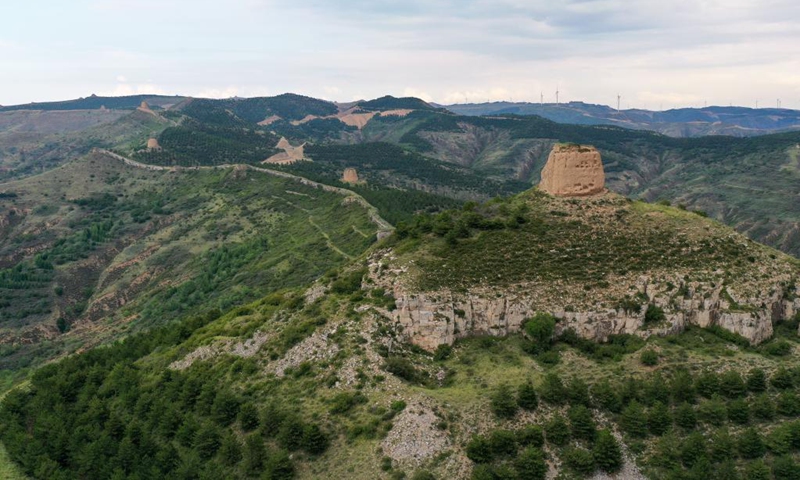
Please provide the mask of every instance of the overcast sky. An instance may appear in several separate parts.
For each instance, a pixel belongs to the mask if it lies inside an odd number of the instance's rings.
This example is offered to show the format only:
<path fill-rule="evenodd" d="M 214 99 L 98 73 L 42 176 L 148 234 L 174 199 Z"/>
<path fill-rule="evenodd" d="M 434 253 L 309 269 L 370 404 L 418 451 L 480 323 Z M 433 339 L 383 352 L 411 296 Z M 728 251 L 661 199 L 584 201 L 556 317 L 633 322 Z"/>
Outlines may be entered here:
<path fill-rule="evenodd" d="M 553 102 L 558 87 L 561 101 L 579 100 L 612 105 L 620 92 L 623 108 L 663 108 L 711 105 L 775 106 L 779 97 L 784 108 L 800 108 L 800 3 L 796 0 L 474 0 L 70 0 L 3 0 L 0 9 L 0 105 L 88 96 L 157 93 L 215 97 L 272 95 L 289 92 L 342 101 L 386 95 L 411 95 L 441 103 L 483 102 L 489 100 L 540 101 Z"/>

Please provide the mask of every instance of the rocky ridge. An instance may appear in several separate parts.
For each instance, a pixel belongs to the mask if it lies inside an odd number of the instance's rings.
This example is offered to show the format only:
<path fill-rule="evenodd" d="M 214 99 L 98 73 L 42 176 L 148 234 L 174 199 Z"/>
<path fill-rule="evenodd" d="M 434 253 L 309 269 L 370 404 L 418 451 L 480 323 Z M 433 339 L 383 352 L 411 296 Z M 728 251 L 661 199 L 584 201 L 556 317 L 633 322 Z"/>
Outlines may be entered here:
<path fill-rule="evenodd" d="M 397 309 L 389 314 L 407 340 L 427 350 L 473 335 L 505 335 L 519 331 L 524 321 L 539 312 L 547 312 L 558 318 L 557 334 L 572 329 L 581 337 L 596 341 L 606 341 L 611 335 L 628 334 L 644 337 L 677 333 L 692 325 L 703 327 L 717 326 L 743 337 L 755 345 L 772 338 L 774 323 L 792 318 L 800 309 L 800 299 L 796 297 L 798 270 L 797 261 L 754 243 L 718 225 L 719 231 L 712 229 L 712 222 L 672 208 L 663 212 L 656 210 L 642 215 L 643 229 L 667 221 L 668 215 L 684 215 L 689 226 L 671 233 L 675 236 L 697 236 L 701 240 L 713 239 L 735 243 L 749 260 L 738 259 L 739 265 L 714 264 L 685 266 L 665 264 L 647 269 L 622 273 L 615 272 L 615 261 L 605 263 L 605 280 L 591 286 L 571 278 L 511 279 L 508 283 L 488 278 L 476 285 L 446 285 L 433 289 L 422 288 L 417 280 L 428 273 L 421 263 L 430 252 L 415 256 L 389 249 L 375 251 L 369 260 L 369 281 L 394 295 Z M 557 210 L 569 223 L 590 220 L 616 224 L 611 208 L 605 218 L 601 212 L 603 201 L 620 204 L 625 200 L 614 194 L 604 194 L 594 199 L 561 199 L 549 196 L 544 208 Z M 656 307 L 664 313 L 658 321 L 645 322 L 647 309 Z M 598 229 L 586 235 L 592 238 L 608 234 L 606 230 Z M 549 252 L 554 258 L 571 253 L 554 248 Z M 591 254 L 612 257 L 612 253 L 588 248 Z M 702 243 L 689 243 L 689 252 Z M 507 235 L 522 235 L 511 230 Z M 619 223 L 615 228 L 629 228 Z"/>

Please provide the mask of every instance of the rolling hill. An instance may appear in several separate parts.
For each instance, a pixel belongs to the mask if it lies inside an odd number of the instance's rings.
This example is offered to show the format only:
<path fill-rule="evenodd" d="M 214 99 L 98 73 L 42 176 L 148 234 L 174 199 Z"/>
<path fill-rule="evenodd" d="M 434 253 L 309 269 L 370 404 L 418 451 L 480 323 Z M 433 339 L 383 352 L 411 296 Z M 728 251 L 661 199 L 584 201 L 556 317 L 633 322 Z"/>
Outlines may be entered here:
<path fill-rule="evenodd" d="M 611 193 L 580 199 L 560 199 L 530 190 L 515 197 L 422 217 L 313 283 L 282 290 L 225 312 L 197 312 L 182 322 L 135 335 L 108 348 L 94 349 L 38 370 L 27 387 L 13 390 L 1 403 L 0 435 L 12 458 L 36 478 L 155 476 L 177 478 L 454 478 L 587 478 L 597 472 L 620 473 L 621 478 L 723 478 L 796 468 L 794 435 L 800 430 L 797 405 L 797 315 L 786 311 L 771 319 L 760 317 L 761 294 L 796 306 L 797 260 L 751 241 L 716 222 L 676 208 L 631 201 Z M 482 322 L 480 310 L 502 297 L 509 305 L 526 293 L 538 299 L 533 312 L 514 310 L 518 317 L 491 314 L 495 326 Z M 776 329 L 766 338 L 743 338 L 722 320 L 735 313 L 741 327 L 752 317 L 760 328 Z M 714 308 L 714 323 L 680 322 L 676 312 L 701 311 L 698 302 Z M 613 332 L 614 319 L 588 314 L 586 308 L 616 308 L 630 330 Z M 476 292 L 485 293 L 482 307 Z"/>
<path fill-rule="evenodd" d="M 582 102 L 570 102 L 562 104 L 548 104 L 500 102 L 476 104 L 456 104 L 443 107 L 454 113 L 471 116 L 524 115 L 535 115 L 561 123 L 591 125 L 614 125 L 633 129 L 650 130 L 674 137 L 694 137 L 711 135 L 752 136 L 800 129 L 800 111 L 790 109 L 733 107 L 714 106 L 699 108 L 683 108 L 658 111 L 635 109 L 617 110 L 604 105 L 589 104 Z"/>

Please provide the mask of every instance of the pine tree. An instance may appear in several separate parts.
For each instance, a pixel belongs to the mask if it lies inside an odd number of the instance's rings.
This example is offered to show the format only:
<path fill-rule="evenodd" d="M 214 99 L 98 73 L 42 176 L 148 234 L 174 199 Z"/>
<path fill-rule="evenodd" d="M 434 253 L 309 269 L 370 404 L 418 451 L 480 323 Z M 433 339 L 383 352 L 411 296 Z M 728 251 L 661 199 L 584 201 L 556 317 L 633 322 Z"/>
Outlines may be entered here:
<path fill-rule="evenodd" d="M 547 442 L 552 445 L 559 446 L 563 446 L 569 441 L 570 435 L 570 430 L 564 418 L 559 415 L 555 415 L 550 421 L 545 424 L 545 434 Z"/>
<path fill-rule="evenodd" d="M 747 389 L 743 379 L 737 370 L 728 370 L 721 375 L 719 389 L 721 393 L 729 398 L 737 398 L 743 396 L 746 392 Z"/>
<path fill-rule="evenodd" d="M 295 468 L 288 454 L 285 450 L 280 450 L 272 455 L 271 454 L 266 464 L 267 477 L 271 480 L 289 480 L 295 477 Z"/>
<path fill-rule="evenodd" d="M 239 410 L 238 417 L 239 422 L 243 431 L 248 432 L 258 428 L 260 422 L 257 408 L 251 402 L 245 402 Z"/>
<path fill-rule="evenodd" d="M 593 457 L 598 468 L 607 473 L 614 473 L 620 470 L 622 466 L 622 457 L 621 450 L 616 440 L 609 430 L 602 430 L 597 433 L 597 438 L 592 450 Z"/>
<path fill-rule="evenodd" d="M 307 452 L 313 455 L 318 455 L 325 452 L 329 445 L 329 441 L 328 437 L 317 424 L 307 424 L 303 431 L 302 444 L 302 448 Z"/>
<path fill-rule="evenodd" d="M 587 407 L 591 406 L 589 391 L 588 385 L 583 380 L 578 377 L 573 377 L 567 387 L 567 394 L 569 401 L 572 405 L 583 405 Z"/>
<path fill-rule="evenodd" d="M 765 391 L 767 387 L 767 378 L 765 373 L 762 369 L 754 368 L 749 373 L 747 379 L 747 388 L 750 392 L 759 393 Z"/>
<path fill-rule="evenodd" d="M 644 437 L 647 433 L 647 421 L 643 407 L 636 401 L 633 401 L 622 411 L 621 426 L 625 432 L 633 437 Z"/>
<path fill-rule="evenodd" d="M 622 405 L 620 398 L 617 392 L 605 378 L 604 380 L 592 386 L 592 396 L 599 406 L 613 413 L 618 413 L 621 411 Z"/>
<path fill-rule="evenodd" d="M 744 425 L 748 423 L 750 418 L 750 409 L 747 400 L 741 399 L 730 401 L 727 407 L 729 420 L 740 425 Z"/>
<path fill-rule="evenodd" d="M 689 403 L 683 402 L 675 410 L 674 419 L 676 424 L 684 430 L 692 430 L 696 427 L 697 419 L 694 409 Z"/>
<path fill-rule="evenodd" d="M 745 480 L 771 480 L 771 474 L 770 470 L 767 466 L 761 459 L 755 461 L 748 464 L 745 470 Z"/>
<path fill-rule="evenodd" d="M 242 450 L 240 442 L 235 435 L 229 433 L 223 437 L 220 447 L 220 456 L 223 463 L 227 466 L 232 466 L 238 463 L 242 457 Z"/>
<path fill-rule="evenodd" d="M 514 466 L 519 480 L 543 480 L 546 476 L 548 468 L 541 450 L 532 447 L 528 447 L 514 460 Z"/>
<path fill-rule="evenodd" d="M 775 417 L 776 409 L 775 404 L 767 393 L 761 393 L 753 399 L 752 408 L 752 413 L 755 418 L 761 420 L 771 420 Z"/>
<path fill-rule="evenodd" d="M 582 405 L 578 405 L 570 408 L 568 412 L 568 416 L 570 424 L 570 428 L 573 438 L 584 440 L 590 442 L 594 441 L 596 434 L 596 426 L 589 409 Z"/>
<path fill-rule="evenodd" d="M 766 451 L 766 448 L 763 440 L 760 434 L 753 428 L 749 428 L 740 435 L 738 439 L 738 449 L 741 456 L 746 459 L 756 459 L 762 457 Z"/>
<path fill-rule="evenodd" d="M 706 443 L 703 435 L 698 432 L 694 432 L 687 437 L 682 443 L 680 453 L 682 463 L 685 467 L 690 468 L 701 459 L 706 459 L 707 457 Z"/>
<path fill-rule="evenodd" d="M 672 417 L 669 408 L 660 402 L 656 402 L 650 409 L 647 420 L 649 430 L 652 434 L 660 436 L 668 431 L 672 424 Z"/>
<path fill-rule="evenodd" d="M 512 393 L 511 388 L 507 385 L 503 384 L 491 395 L 491 410 L 498 418 L 512 418 L 517 414 L 518 406 L 515 397 Z"/>
<path fill-rule="evenodd" d="M 545 376 L 540 392 L 542 399 L 546 402 L 555 405 L 560 405 L 566 402 L 566 390 L 560 377 L 556 374 L 551 372 Z"/>
<path fill-rule="evenodd" d="M 531 382 L 527 382 L 519 385 L 517 396 L 517 402 L 520 407 L 526 410 L 531 411 L 535 410 L 538 406 L 538 396 Z"/>

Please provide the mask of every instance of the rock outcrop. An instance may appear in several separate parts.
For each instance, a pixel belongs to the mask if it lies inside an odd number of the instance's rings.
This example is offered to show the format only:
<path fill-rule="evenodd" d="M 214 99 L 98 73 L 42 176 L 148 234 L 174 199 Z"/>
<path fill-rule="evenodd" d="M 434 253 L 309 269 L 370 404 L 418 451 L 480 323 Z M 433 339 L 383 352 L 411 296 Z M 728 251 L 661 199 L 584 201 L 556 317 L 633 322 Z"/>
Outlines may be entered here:
<path fill-rule="evenodd" d="M 552 195 L 561 196 L 584 196 L 598 194 L 604 192 L 605 176 L 600 153 L 592 146 L 569 144 L 556 144 L 549 155 L 548 160 L 541 174 L 540 189 Z"/>
<path fill-rule="evenodd" d="M 627 334 L 645 337 L 679 333 L 691 325 L 702 327 L 718 326 L 743 337 L 753 344 L 759 344 L 772 337 L 774 323 L 792 318 L 800 307 L 800 299 L 785 296 L 782 285 L 787 278 L 776 279 L 773 286 L 754 296 L 741 295 L 715 282 L 683 282 L 681 275 L 652 276 L 642 275 L 635 283 L 637 305 L 620 306 L 606 302 L 576 307 L 569 304 L 560 285 L 550 290 L 546 285 L 521 285 L 500 291 L 489 288 L 457 292 L 450 289 L 431 292 L 417 292 L 404 286 L 401 280 L 406 272 L 385 268 L 392 254 L 385 252 L 383 258 L 373 257 L 370 263 L 370 278 L 395 296 L 396 309 L 388 314 L 406 340 L 432 352 L 441 344 L 453 344 L 457 339 L 480 335 L 502 336 L 520 331 L 524 321 L 539 312 L 549 313 L 558 319 L 556 335 L 572 328 L 580 337 L 600 342 L 605 341 L 612 335 Z M 665 312 L 665 319 L 655 324 L 645 324 L 645 314 L 649 305 L 657 306 Z"/>
<path fill-rule="evenodd" d="M 148 151 L 156 151 L 161 150 L 161 148 L 156 138 L 149 138 L 147 141 L 147 147 L 146 147 Z"/>
<path fill-rule="evenodd" d="M 357 172 L 355 168 L 346 168 L 343 173 L 342 181 L 345 183 L 355 184 L 359 183 L 359 178 Z"/>

